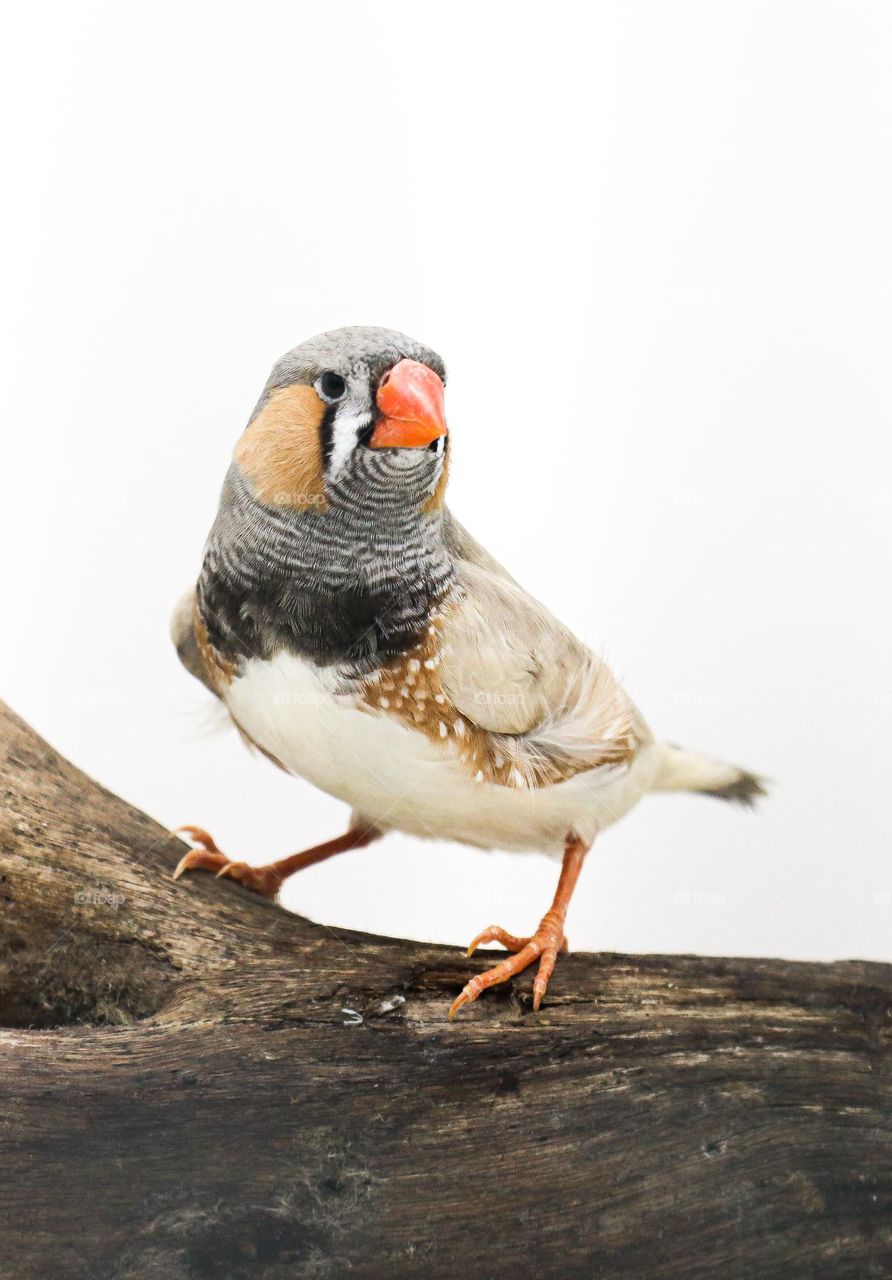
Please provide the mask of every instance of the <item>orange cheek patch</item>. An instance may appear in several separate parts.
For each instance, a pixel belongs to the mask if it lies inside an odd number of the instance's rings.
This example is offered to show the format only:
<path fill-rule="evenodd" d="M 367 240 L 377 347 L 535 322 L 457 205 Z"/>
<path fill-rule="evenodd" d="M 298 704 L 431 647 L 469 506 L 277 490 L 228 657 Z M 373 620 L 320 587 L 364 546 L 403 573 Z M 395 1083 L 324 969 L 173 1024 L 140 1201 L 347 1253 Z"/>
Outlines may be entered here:
<path fill-rule="evenodd" d="M 303 510 L 312 509 L 327 510 L 328 502 L 324 487 L 321 430 L 325 406 L 313 387 L 295 384 L 273 392 L 267 403 L 243 434 L 235 448 L 234 456 L 251 486 L 255 497 L 268 505 Z"/>

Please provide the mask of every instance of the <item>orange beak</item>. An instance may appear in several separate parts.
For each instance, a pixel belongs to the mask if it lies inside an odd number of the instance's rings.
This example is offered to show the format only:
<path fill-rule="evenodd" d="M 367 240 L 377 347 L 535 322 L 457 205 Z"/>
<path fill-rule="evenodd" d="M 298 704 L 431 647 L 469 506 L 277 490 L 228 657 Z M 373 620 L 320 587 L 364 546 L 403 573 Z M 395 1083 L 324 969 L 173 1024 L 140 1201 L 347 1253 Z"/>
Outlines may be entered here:
<path fill-rule="evenodd" d="M 427 446 L 447 433 L 444 412 L 444 384 L 435 372 L 420 362 L 403 358 L 381 379 L 376 396 L 376 403 L 383 416 L 378 422 L 369 440 L 369 446 L 376 448 L 419 448 Z"/>

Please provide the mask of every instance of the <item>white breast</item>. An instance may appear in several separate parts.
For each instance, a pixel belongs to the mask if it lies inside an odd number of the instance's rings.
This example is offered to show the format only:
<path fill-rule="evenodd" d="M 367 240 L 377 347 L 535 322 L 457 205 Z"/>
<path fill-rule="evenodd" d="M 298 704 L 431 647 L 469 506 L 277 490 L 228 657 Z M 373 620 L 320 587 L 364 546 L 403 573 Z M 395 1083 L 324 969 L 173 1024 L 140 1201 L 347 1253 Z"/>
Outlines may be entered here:
<path fill-rule="evenodd" d="M 357 709 L 350 696 L 336 693 L 337 672 L 317 668 L 294 655 L 283 653 L 268 661 L 252 659 L 225 690 L 225 700 L 235 720 L 252 739 L 294 773 L 344 801 L 382 829 L 396 829 L 424 837 L 446 838 L 482 847 L 560 853 L 565 835 L 571 828 L 587 840 L 629 810 L 649 786 L 655 769 L 653 748 L 646 746 L 630 769 L 590 771 L 554 786 L 524 792 L 472 779 L 446 744 L 439 745 L 388 716 Z"/>

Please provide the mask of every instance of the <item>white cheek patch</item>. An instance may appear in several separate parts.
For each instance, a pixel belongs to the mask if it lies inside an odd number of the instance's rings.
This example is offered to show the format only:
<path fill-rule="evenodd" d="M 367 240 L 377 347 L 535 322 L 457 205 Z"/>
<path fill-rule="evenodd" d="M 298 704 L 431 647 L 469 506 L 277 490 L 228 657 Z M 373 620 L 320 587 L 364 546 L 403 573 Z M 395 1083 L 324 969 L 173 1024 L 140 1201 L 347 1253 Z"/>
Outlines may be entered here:
<path fill-rule="evenodd" d="M 328 466 L 328 471 L 331 478 L 336 478 L 356 446 L 359 435 L 371 424 L 371 414 L 367 412 L 352 412 L 345 406 L 342 410 L 336 413 L 333 424 L 332 445 Z"/>

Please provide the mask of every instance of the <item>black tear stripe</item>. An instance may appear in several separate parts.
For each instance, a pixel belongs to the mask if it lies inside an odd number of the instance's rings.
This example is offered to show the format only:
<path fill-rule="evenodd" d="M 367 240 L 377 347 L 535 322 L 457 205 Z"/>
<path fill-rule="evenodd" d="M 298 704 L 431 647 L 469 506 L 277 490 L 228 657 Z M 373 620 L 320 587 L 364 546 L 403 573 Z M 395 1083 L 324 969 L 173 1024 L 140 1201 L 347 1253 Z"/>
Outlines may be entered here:
<path fill-rule="evenodd" d="M 454 577 L 454 562 L 445 542 L 443 512 L 420 510 L 437 485 L 443 459 L 427 450 L 371 450 L 359 445 L 335 479 L 327 481 L 330 509 L 299 511 L 269 507 L 255 500 L 240 469 L 234 463 L 226 480 L 218 515 L 209 537 L 199 582 L 199 605 L 211 642 L 221 655 L 231 659 L 268 658 L 285 649 L 323 666 L 342 664 L 365 673 L 405 652 L 423 638 L 432 606 L 446 595 Z"/>
<path fill-rule="evenodd" d="M 321 448 L 323 464 L 323 469 L 327 469 L 334 442 L 334 425 L 338 406 L 335 402 L 326 405 L 320 428 Z"/>

